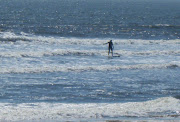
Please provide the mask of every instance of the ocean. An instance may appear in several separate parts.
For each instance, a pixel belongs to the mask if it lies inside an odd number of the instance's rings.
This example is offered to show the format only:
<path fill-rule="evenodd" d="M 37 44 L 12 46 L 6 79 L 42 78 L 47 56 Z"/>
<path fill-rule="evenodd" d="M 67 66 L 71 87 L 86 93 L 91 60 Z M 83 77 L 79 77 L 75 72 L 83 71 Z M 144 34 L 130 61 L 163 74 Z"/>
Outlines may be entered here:
<path fill-rule="evenodd" d="M 97 121 L 120 120 L 160 120 L 169 120 L 180 121 L 180 0 L 0 0 L 0 121 L 75 121 Z M 106 43 L 112 39 L 114 46 L 114 56 L 108 55 L 108 46 Z"/>

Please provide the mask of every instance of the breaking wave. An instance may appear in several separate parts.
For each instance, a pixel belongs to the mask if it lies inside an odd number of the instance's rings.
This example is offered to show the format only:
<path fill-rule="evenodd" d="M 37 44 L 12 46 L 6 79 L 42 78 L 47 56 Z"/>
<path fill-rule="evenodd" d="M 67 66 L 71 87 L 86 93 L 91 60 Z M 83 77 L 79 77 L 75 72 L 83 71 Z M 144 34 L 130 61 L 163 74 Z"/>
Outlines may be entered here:
<path fill-rule="evenodd" d="M 22 57 L 36 57 L 51 56 L 55 56 L 59 55 L 64 56 L 72 55 L 79 56 L 107 56 L 107 51 L 103 50 L 78 50 L 72 49 L 68 50 L 64 49 L 55 49 L 57 50 L 47 51 L 23 51 L 5 52 L 0 52 L 0 57 L 17 57 L 15 58 Z M 178 55 L 180 54 L 180 50 L 175 50 L 177 51 L 171 50 L 164 50 L 162 51 L 158 50 L 150 51 L 136 52 L 121 50 L 115 50 L 114 52 L 114 56 L 120 56 L 148 56 L 165 55 Z"/>
<path fill-rule="evenodd" d="M 108 41 L 110 39 L 108 38 L 102 38 L 104 39 L 96 38 L 71 38 L 59 37 L 43 36 L 35 35 L 22 32 L 20 34 L 16 34 L 12 32 L 0 32 L 0 42 L 13 42 L 22 41 L 29 42 L 31 43 L 32 41 L 38 43 L 48 43 L 67 44 L 80 45 L 78 44 L 85 45 L 101 45 Z M 129 45 L 138 44 L 148 45 L 151 44 L 180 44 L 180 40 L 179 39 L 173 40 L 150 40 L 132 39 L 113 39 L 114 44 L 118 45 L 131 44 Z"/>
<path fill-rule="evenodd" d="M 52 56 L 63 55 L 61 56 L 70 55 L 77 55 L 86 56 L 101 55 L 107 55 L 107 52 L 103 51 L 87 50 L 73 50 L 75 49 L 70 50 L 60 49 L 56 49 L 58 50 L 50 51 L 44 51 L 46 52 L 40 51 L 36 51 L 32 52 L 34 51 L 22 52 L 0 52 L 0 57 L 37 57 L 48 56 Z"/>
<path fill-rule="evenodd" d="M 6 73 L 36 73 L 53 72 L 74 72 L 91 71 L 112 71 L 121 70 L 125 70 L 146 69 L 155 69 L 172 68 L 179 68 L 180 66 L 180 65 L 176 64 L 138 64 L 134 65 L 120 65 L 116 66 L 108 65 L 95 66 L 97 65 L 88 66 L 84 66 L 80 65 L 76 66 L 65 66 L 53 65 L 39 66 L 25 67 L 27 66 L 21 67 L 2 67 L 0 71 L 1 74 Z"/>
<path fill-rule="evenodd" d="M 165 98 L 160 98 L 153 100 L 143 102 L 139 102 L 117 103 L 79 103 L 81 104 L 70 103 L 23 103 L 15 105 L 8 103 L 0 103 L 0 108 L 4 111 L 0 111 L 0 120 L 11 121 L 39 120 L 57 120 L 61 121 L 66 120 L 80 120 L 78 119 L 92 120 L 94 119 L 107 120 L 115 118 L 116 119 L 123 119 L 123 117 L 130 117 L 136 119 L 140 117 L 149 118 L 163 119 L 174 118 L 180 118 L 180 100 L 177 99 L 172 97 L 163 97 Z"/>

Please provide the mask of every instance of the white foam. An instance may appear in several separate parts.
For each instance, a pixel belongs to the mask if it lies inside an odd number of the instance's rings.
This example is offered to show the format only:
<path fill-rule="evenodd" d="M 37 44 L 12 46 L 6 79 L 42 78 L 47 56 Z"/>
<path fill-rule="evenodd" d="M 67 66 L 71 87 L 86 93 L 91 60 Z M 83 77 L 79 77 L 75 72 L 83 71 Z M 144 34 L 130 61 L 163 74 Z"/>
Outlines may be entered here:
<path fill-rule="evenodd" d="M 18 57 L 16 58 L 23 57 L 36 57 L 51 56 L 62 55 L 60 56 L 66 55 L 70 55 L 87 56 L 107 56 L 107 51 L 105 50 L 84 50 L 68 49 L 69 50 L 63 49 L 56 49 L 54 50 L 44 51 L 38 50 L 40 51 L 33 51 L 35 50 L 29 51 L 26 50 L 22 51 L 8 51 L 0 52 L 0 57 Z M 119 50 L 115 50 L 114 53 L 115 57 L 116 55 L 121 56 L 119 55 L 128 56 L 148 56 L 165 55 L 178 55 L 180 54 L 180 50 L 167 50 L 159 51 L 161 50 L 147 51 L 133 51 Z"/>
<path fill-rule="evenodd" d="M 47 43 L 66 44 L 81 45 L 101 45 L 105 43 L 111 39 L 107 38 L 102 38 L 104 39 L 96 38 L 82 38 L 84 39 L 76 38 L 68 38 L 60 37 L 42 36 L 30 34 L 22 32 L 21 34 L 17 34 L 10 32 L 0 32 L 0 42 L 2 38 L 2 40 L 4 40 L 9 41 L 7 40 L 16 41 L 31 41 L 29 42 L 35 41 L 37 43 L 44 42 L 42 43 Z M 129 45 L 136 44 L 141 44 L 146 45 L 159 44 L 163 45 L 170 44 L 180 44 L 180 39 L 172 40 L 150 40 L 132 39 L 128 39 L 130 40 L 124 39 L 113 39 L 114 44 L 118 45 L 131 44 Z"/>
<path fill-rule="evenodd" d="M 145 64 L 127 65 L 94 65 L 87 66 L 85 65 L 67 66 L 51 65 L 50 64 L 48 65 L 35 66 L 31 65 L 20 66 L 14 67 L 16 66 L 10 67 L 11 66 L 5 67 L 5 66 L 1 68 L 0 72 L 1 74 L 6 73 L 35 73 L 52 72 L 74 72 L 91 71 L 112 71 L 121 70 L 132 69 L 130 70 L 139 69 L 154 69 L 171 68 L 175 68 L 180 67 L 180 64 Z"/>
<path fill-rule="evenodd" d="M 15 104 L 4 103 L 0 103 L 0 120 L 13 121 L 19 121 L 28 120 L 32 121 L 32 120 L 36 121 L 41 120 L 57 120 L 61 121 L 64 120 L 76 120 L 85 119 L 85 120 L 113 118 L 128 117 L 140 117 L 153 118 L 159 117 L 164 118 L 173 117 L 180 118 L 180 100 L 170 97 L 163 97 L 165 98 L 160 98 L 158 99 L 145 102 L 139 102 L 117 103 L 80 103 L 82 104 L 68 103 L 25 103 L 14 105 Z"/>
<path fill-rule="evenodd" d="M 57 50 L 47 51 L 21 51 L 7 52 L 9 51 L 4 52 L 0 52 L 0 57 L 38 57 L 49 56 L 64 55 L 74 55 L 89 56 L 98 55 L 102 55 L 106 56 L 107 55 L 107 51 L 102 51 L 98 50 L 100 51 L 94 50 L 78 50 L 72 49 L 68 50 L 64 49 L 55 49 Z"/>
<path fill-rule="evenodd" d="M 143 51 L 131 51 L 119 50 L 115 50 L 114 53 L 117 54 L 115 53 L 127 56 L 134 56 L 132 55 L 137 56 L 148 56 L 163 55 L 179 55 L 180 54 L 180 50 L 157 50 Z"/>

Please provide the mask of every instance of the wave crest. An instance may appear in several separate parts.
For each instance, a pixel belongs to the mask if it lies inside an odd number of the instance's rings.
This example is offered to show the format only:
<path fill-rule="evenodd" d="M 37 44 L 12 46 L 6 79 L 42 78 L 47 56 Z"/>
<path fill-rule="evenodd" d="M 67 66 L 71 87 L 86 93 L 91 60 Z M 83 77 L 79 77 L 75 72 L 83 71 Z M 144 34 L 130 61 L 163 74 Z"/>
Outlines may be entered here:
<path fill-rule="evenodd" d="M 54 43 L 59 44 L 63 44 L 82 45 L 102 45 L 109 40 L 111 39 L 107 38 L 102 39 L 96 38 L 68 38 L 60 37 L 42 36 L 30 34 L 22 32 L 20 34 L 16 34 L 11 32 L 0 32 L 0 41 L 14 42 L 19 41 L 29 42 L 42 43 L 47 43 L 51 44 Z M 179 39 L 173 40 L 150 40 L 132 39 L 113 39 L 114 44 L 117 45 L 129 45 L 140 44 L 144 45 L 161 44 L 180 44 L 180 40 Z"/>
<path fill-rule="evenodd" d="M 115 118 L 122 119 L 122 117 L 130 117 L 137 118 L 141 117 L 148 118 L 161 118 L 166 119 L 164 118 L 174 117 L 179 118 L 180 116 L 180 110 L 179 112 L 180 104 L 180 100 L 176 99 L 172 97 L 163 97 L 165 98 L 161 98 L 153 100 L 143 102 L 139 102 L 117 103 L 79 103 L 81 104 L 70 103 L 25 103 L 14 105 L 15 104 L 4 103 L 0 103 L 0 108 L 4 111 L 0 111 L 0 120 L 11 121 L 34 120 L 32 121 L 49 120 L 57 120 L 62 121 L 83 119 L 87 120 L 100 119 L 104 119 Z"/>
<path fill-rule="evenodd" d="M 0 72 L 1 74 L 8 73 L 36 73 L 53 72 L 74 72 L 91 71 L 112 71 L 123 70 L 127 70 L 146 69 L 155 69 L 172 68 L 179 68 L 180 66 L 180 65 L 176 64 L 138 64 L 134 65 L 127 65 L 115 66 L 107 65 L 95 66 L 97 65 L 91 66 L 81 66 L 83 65 L 75 66 L 70 66 L 72 67 L 65 66 L 51 65 L 36 67 L 38 66 L 32 67 L 5 67 L 1 68 Z"/>
<path fill-rule="evenodd" d="M 83 50 L 67 49 L 69 50 L 63 49 L 55 49 L 57 50 L 47 51 L 24 51 L 20 52 L 16 51 L 12 52 L 0 52 L 0 57 L 17 57 L 15 58 L 24 57 L 36 57 L 51 56 L 55 56 L 59 55 L 64 56 L 72 55 L 79 56 L 107 56 L 107 51 L 103 50 Z M 147 51 L 139 52 L 120 50 L 115 50 L 114 52 L 114 56 L 146 56 L 164 55 L 179 55 L 180 53 L 180 51 L 179 50 L 173 51 L 174 50 L 162 51 L 157 50 L 155 51 Z"/>

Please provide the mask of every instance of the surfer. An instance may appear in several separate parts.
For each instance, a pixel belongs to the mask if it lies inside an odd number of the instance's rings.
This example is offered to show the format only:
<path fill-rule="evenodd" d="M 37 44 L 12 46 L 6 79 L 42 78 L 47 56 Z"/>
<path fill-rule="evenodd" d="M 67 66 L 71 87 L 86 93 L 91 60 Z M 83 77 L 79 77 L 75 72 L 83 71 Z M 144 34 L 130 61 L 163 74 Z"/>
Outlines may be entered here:
<path fill-rule="evenodd" d="M 114 48 L 112 40 L 111 40 L 108 42 L 104 44 L 109 44 L 108 49 L 108 56 L 111 51 L 113 57 L 113 50 Z"/>

